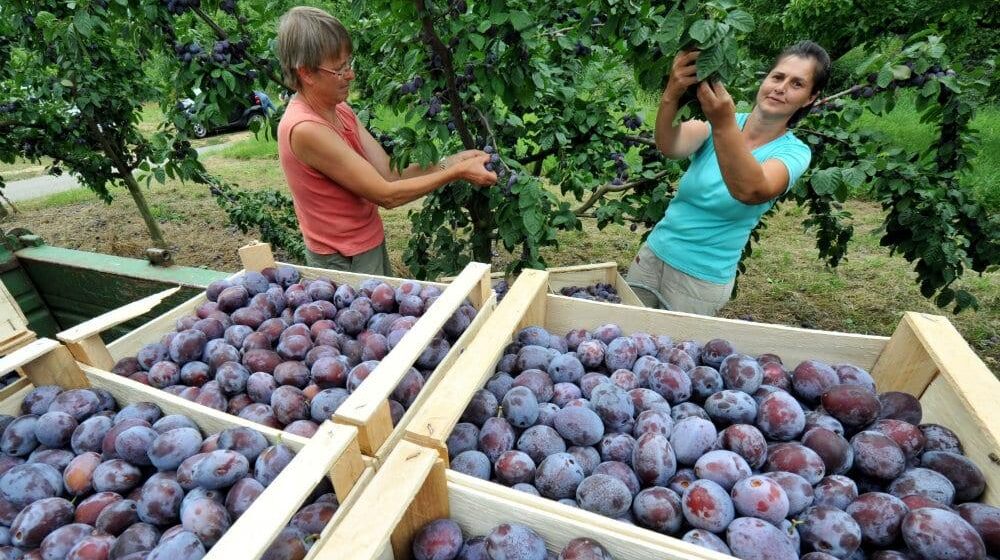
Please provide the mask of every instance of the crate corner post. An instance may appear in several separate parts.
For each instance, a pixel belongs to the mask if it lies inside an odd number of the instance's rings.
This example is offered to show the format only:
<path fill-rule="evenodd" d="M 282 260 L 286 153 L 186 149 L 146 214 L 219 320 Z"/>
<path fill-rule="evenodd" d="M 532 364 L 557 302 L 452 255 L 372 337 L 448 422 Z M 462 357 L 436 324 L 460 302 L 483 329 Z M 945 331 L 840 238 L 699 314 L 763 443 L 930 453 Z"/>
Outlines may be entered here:
<path fill-rule="evenodd" d="M 245 270 L 259 272 L 267 268 L 275 267 L 276 264 L 270 243 L 255 241 L 238 249 L 238 254 Z"/>

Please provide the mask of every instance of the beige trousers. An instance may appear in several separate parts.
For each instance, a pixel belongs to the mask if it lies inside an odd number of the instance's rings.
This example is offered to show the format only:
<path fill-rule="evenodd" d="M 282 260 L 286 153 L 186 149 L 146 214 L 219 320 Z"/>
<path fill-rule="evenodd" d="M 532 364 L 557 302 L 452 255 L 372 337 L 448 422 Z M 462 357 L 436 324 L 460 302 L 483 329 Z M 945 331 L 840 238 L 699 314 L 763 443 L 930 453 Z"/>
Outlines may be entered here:
<path fill-rule="evenodd" d="M 655 290 L 669 305 L 670 310 L 713 316 L 729 301 L 735 283 L 735 279 L 724 285 L 716 284 L 695 278 L 668 265 L 653 253 L 644 242 L 627 272 L 626 281 L 630 284 L 639 284 L 651 290 Z M 659 302 L 655 295 L 645 289 L 634 287 L 636 293 L 647 307 L 659 307 Z"/>

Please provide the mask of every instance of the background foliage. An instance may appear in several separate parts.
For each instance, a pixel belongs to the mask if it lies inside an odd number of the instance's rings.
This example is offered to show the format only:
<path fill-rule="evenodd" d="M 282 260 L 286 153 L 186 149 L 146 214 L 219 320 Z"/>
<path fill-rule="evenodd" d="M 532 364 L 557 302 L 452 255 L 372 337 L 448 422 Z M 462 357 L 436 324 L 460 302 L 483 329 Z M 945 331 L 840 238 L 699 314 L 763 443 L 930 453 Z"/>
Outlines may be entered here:
<path fill-rule="evenodd" d="M 361 117 L 374 129 L 373 113 L 385 110 L 397 117 L 376 133 L 399 166 L 434 163 L 442 154 L 465 148 L 489 148 L 501 177 L 500 188 L 480 191 L 459 183 L 432 194 L 411 217 L 413 234 L 404 258 L 412 273 L 421 278 L 453 273 L 471 259 L 490 261 L 500 250 L 518 255 L 514 266 L 544 266 L 539 249 L 557 244 L 559 231 L 580 230 L 585 219 L 601 225 L 630 223 L 644 233 L 661 218 L 685 164 L 662 159 L 650 140 L 651 115 L 638 110 L 658 95 L 673 55 L 681 48 L 700 48 L 699 76 L 722 79 L 737 99 L 749 99 L 777 51 L 794 40 L 808 36 L 825 45 L 838 60 L 834 86 L 822 106 L 800 124 L 797 134 L 814 148 L 813 166 L 788 197 L 809 212 L 804 224 L 816 233 L 818 255 L 833 267 L 843 260 L 854 226 L 842 204 L 848 197 L 862 195 L 880 201 L 886 211 L 882 242 L 913 262 L 923 294 L 957 310 L 976 305 L 974 295 L 951 288 L 966 271 L 982 272 L 1000 261 L 1000 224 L 962 184 L 977 140 L 968 124 L 978 105 L 996 95 L 991 75 L 997 47 L 995 17 L 977 3 L 939 4 L 837 0 L 765 3 L 756 1 L 556 0 L 544 6 L 523 0 L 481 1 L 378 0 L 322 6 L 341 17 L 352 31 L 359 73 L 352 102 Z M 8 99 L 0 109 L 0 159 L 50 157 L 52 173 L 71 171 L 105 198 L 109 182 L 124 183 L 148 219 L 134 170 L 149 183 L 175 177 L 206 184 L 235 224 L 298 255 L 302 250 L 289 197 L 283 192 L 245 193 L 206 172 L 188 142 L 191 124 L 175 104 L 190 95 L 206 119 L 220 119 L 258 88 L 280 89 L 273 42 L 277 18 L 289 7 L 283 2 L 172 0 L 86 0 L 77 4 L 12 2 L 1 6 L 0 80 Z M 865 114 L 884 115 L 907 88 L 924 122 L 937 128 L 938 141 L 922 152 L 908 152 L 859 125 Z M 157 99 L 168 119 L 153 134 L 143 134 L 136 128 L 141 100 Z M 153 239 L 160 244 L 154 220 L 147 219 Z M 849 16 L 854 26 L 828 26 Z M 695 103 L 686 115 L 699 114 Z"/>

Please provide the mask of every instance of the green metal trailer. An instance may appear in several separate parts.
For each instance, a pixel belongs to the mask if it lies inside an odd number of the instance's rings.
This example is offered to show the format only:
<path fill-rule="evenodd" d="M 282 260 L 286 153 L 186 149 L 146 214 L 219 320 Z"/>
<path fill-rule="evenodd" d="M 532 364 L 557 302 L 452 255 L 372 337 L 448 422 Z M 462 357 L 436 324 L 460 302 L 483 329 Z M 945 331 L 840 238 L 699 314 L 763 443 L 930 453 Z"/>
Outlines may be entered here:
<path fill-rule="evenodd" d="M 28 320 L 28 327 L 40 337 L 54 337 L 57 333 L 118 307 L 175 286 L 182 288 L 146 314 L 104 332 L 102 338 L 108 343 L 201 292 L 212 281 L 226 277 L 233 273 L 199 268 L 176 266 L 155 266 L 144 260 L 120 257 L 45 245 L 43 240 L 26 229 L 4 232 L 0 238 L 0 279 L 14 298 Z"/>

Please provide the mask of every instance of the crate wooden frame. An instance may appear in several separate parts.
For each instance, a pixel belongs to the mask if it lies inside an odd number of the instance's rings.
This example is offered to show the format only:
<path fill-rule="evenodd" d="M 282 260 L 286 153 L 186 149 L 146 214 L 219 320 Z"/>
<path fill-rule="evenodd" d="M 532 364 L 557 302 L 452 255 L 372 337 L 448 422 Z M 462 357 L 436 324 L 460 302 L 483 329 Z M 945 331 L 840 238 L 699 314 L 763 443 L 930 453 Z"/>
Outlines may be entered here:
<path fill-rule="evenodd" d="M 120 406 L 144 401 L 155 403 L 165 414 L 181 414 L 187 416 L 206 434 L 214 434 L 233 427 L 248 427 L 264 435 L 271 444 L 281 442 L 296 451 L 295 457 L 240 518 L 236 520 L 204 558 L 211 560 L 224 560 L 232 558 L 259 559 L 324 477 L 329 478 L 341 504 L 325 530 L 332 531 L 346 515 L 374 474 L 374 461 L 361 455 L 356 428 L 325 421 L 311 439 L 290 434 L 198 405 L 151 387 L 77 362 L 66 347 L 50 339 L 43 338 L 1 359 L 0 366 L 4 371 L 19 369 L 33 383 L 0 403 L 0 414 L 19 416 L 22 401 L 35 385 L 59 385 L 67 389 L 89 387 L 108 390 Z"/>
<path fill-rule="evenodd" d="M 489 283 L 489 264 L 469 263 L 453 283 L 420 282 L 442 288 L 442 293 L 431 308 L 419 318 L 415 325 L 380 363 L 360 387 L 349 396 L 334 414 L 334 422 L 357 427 L 362 453 L 379 461 L 384 459 L 404 434 L 403 427 L 427 399 L 442 376 L 471 342 L 496 307 L 496 297 Z M 194 312 L 197 307 L 208 300 L 203 292 L 106 346 L 100 337 L 100 333 L 110 327 L 146 313 L 178 288 L 172 288 L 109 312 L 57 335 L 79 361 L 109 372 L 115 362 L 123 357 L 134 356 L 144 344 L 158 340 L 163 334 L 173 330 L 176 319 Z M 443 325 L 467 298 L 477 310 L 477 315 L 424 385 L 417 398 L 394 429 L 388 401 L 394 389 Z M 305 279 L 326 278 L 356 286 L 363 280 L 376 278 L 396 287 L 407 279 L 359 274 L 292 265 Z M 285 263 L 275 262 L 269 243 L 253 243 L 238 250 L 245 269 L 257 271 Z"/>
<path fill-rule="evenodd" d="M 635 292 L 618 271 L 616 262 L 601 263 L 561 267 L 548 268 L 549 278 L 548 283 L 549 291 L 557 295 L 562 288 L 570 286 L 586 286 L 598 283 L 606 283 L 614 287 L 621 299 L 621 305 L 644 307 L 643 303 Z"/>
<path fill-rule="evenodd" d="M 776 352 L 790 365 L 812 357 L 832 363 L 851 363 L 870 371 L 881 391 L 907 391 L 921 399 L 924 423 L 939 423 L 952 429 L 962 440 L 968 457 L 978 465 L 986 477 L 987 488 L 980 501 L 1000 507 L 1000 406 L 1000 382 L 977 356 L 946 317 L 919 313 L 905 312 L 892 337 L 886 337 L 811 330 L 652 309 L 629 308 L 547 294 L 547 272 L 527 270 L 517 280 L 478 337 L 444 377 L 432 397 L 407 426 L 407 440 L 437 450 L 443 461 L 449 460 L 446 441 L 474 393 L 485 385 L 502 355 L 503 349 L 521 327 L 540 325 L 559 335 L 575 328 L 591 328 L 613 321 L 627 333 L 638 331 L 704 341 L 718 336 L 732 341 L 741 351 L 752 354 Z M 581 511 L 550 500 L 546 507 L 556 516 L 576 518 Z M 490 491 L 509 498 L 517 491 L 489 482 Z M 615 530 L 625 530 L 625 524 L 615 522 Z M 655 532 L 642 530 L 652 538 Z"/>
<path fill-rule="evenodd" d="M 558 552 L 573 538 L 586 537 L 599 541 L 617 560 L 648 560 L 652 558 L 675 560 L 722 560 L 730 557 L 681 541 L 618 522 L 596 514 L 576 509 L 577 515 L 567 516 L 550 507 L 557 502 L 515 491 L 500 493 L 493 491 L 494 484 L 445 469 L 444 460 L 432 449 L 404 441 L 399 443 L 337 528 L 314 544 L 315 560 L 408 560 L 412 557 L 410 543 L 421 527 L 431 520 L 448 517 L 458 523 L 466 536 L 484 535 L 502 523 L 518 523 L 529 526 L 542 536 L 550 550 Z"/>
<path fill-rule="evenodd" d="M 36 333 L 28 328 L 28 321 L 16 300 L 4 284 L 0 281 L 0 357 L 4 356 L 31 343 L 37 339 Z M 0 401 L 16 393 L 31 383 L 21 375 L 17 380 L 0 389 Z M 0 371 L 0 375 L 4 375 L 8 371 Z"/>
<path fill-rule="evenodd" d="M 644 307 L 644 304 L 632 288 L 617 270 L 617 262 L 611 262 L 546 268 L 549 275 L 548 288 L 551 293 L 559 296 L 559 290 L 568 286 L 587 286 L 599 283 L 606 283 L 611 285 L 615 288 L 622 300 L 621 305 Z M 506 277 L 504 272 L 493 272 L 491 276 L 491 283 L 494 286 Z M 446 277 L 438 279 L 441 282 L 452 282 L 457 277 Z"/>

